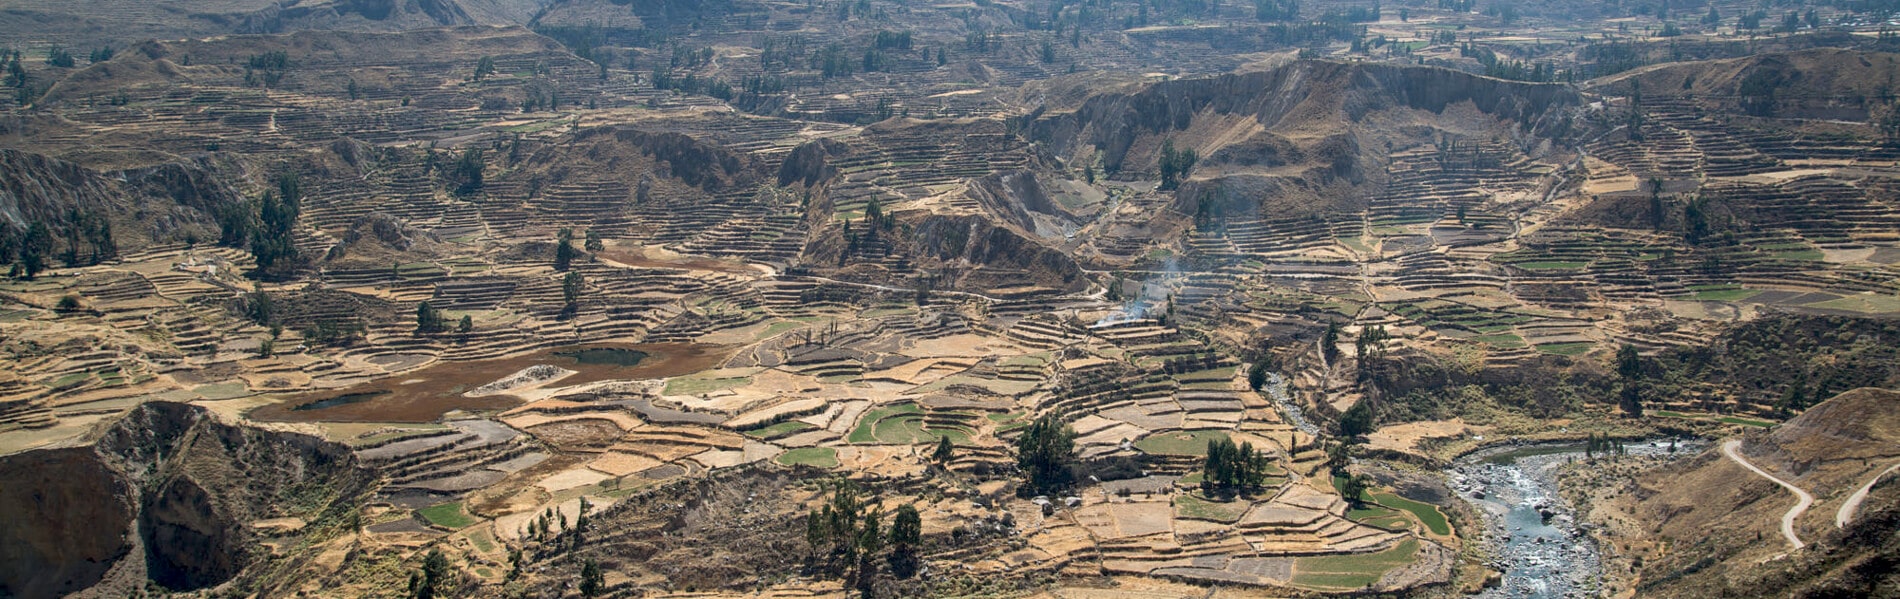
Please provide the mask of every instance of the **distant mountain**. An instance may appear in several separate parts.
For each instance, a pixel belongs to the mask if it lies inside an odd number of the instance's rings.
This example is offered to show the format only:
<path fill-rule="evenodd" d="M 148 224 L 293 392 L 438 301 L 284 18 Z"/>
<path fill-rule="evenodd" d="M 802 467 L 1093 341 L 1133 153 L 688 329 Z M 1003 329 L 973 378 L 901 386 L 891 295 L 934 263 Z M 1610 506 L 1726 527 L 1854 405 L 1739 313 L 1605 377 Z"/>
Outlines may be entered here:
<path fill-rule="evenodd" d="M 176 39 L 250 33 L 281 33 L 315 30 L 392 31 L 462 25 L 525 25 L 546 6 L 547 0 L 223 0 L 212 2 L 184 0 L 82 0 L 78 3 L 41 0 L 0 0 L 0 38 L 33 44 L 61 44 L 72 47 L 124 46 L 148 39 Z"/>

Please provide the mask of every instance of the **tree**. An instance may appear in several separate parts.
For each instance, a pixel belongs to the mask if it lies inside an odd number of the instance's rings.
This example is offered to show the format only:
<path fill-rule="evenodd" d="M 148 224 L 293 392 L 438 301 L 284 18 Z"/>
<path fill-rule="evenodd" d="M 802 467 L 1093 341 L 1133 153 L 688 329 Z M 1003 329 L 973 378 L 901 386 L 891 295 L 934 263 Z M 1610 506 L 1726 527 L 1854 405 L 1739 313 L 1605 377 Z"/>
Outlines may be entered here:
<path fill-rule="evenodd" d="M 447 326 L 441 313 L 426 300 L 419 303 L 416 310 L 416 320 L 417 324 L 416 333 L 420 335 L 430 335 L 442 332 Z"/>
<path fill-rule="evenodd" d="M 1352 438 L 1368 434 L 1374 430 L 1374 418 L 1367 400 L 1361 399 L 1342 414 L 1339 423 L 1340 434 L 1345 437 Z"/>
<path fill-rule="evenodd" d="M 277 193 L 267 190 L 258 202 L 257 228 L 251 230 L 251 251 L 257 265 L 256 274 L 262 277 L 283 275 L 297 267 L 300 259 L 299 252 L 294 243 L 294 227 L 300 213 L 301 190 L 297 175 L 287 174 L 279 177 Z"/>
<path fill-rule="evenodd" d="M 1624 344 L 1619 348 L 1616 358 L 1616 368 L 1622 383 L 1619 405 L 1628 417 L 1639 418 L 1643 415 L 1642 396 L 1645 374 L 1645 368 L 1641 357 L 1635 347 L 1629 344 Z"/>
<path fill-rule="evenodd" d="M 450 588 L 450 565 L 447 558 L 439 550 L 431 549 L 424 559 L 421 571 L 412 574 L 409 581 L 408 596 L 412 599 L 432 599 L 446 595 Z"/>
<path fill-rule="evenodd" d="M 1268 376 L 1270 373 L 1269 356 L 1263 353 L 1250 367 L 1248 373 L 1248 383 L 1250 388 L 1255 391 L 1261 390 L 1265 385 L 1268 380 Z"/>
<path fill-rule="evenodd" d="M 585 558 L 580 577 L 579 590 L 583 597 L 591 598 L 599 595 L 604 589 L 604 576 L 598 563 L 595 558 Z"/>
<path fill-rule="evenodd" d="M 1340 483 L 1340 488 L 1343 498 L 1356 506 L 1364 503 L 1364 496 L 1371 483 L 1364 474 L 1354 474 L 1343 477 Z"/>
<path fill-rule="evenodd" d="M 576 271 L 569 271 L 563 278 L 562 287 L 563 299 L 565 303 L 571 306 L 577 303 L 583 290 L 584 280 L 581 274 Z"/>
<path fill-rule="evenodd" d="M 576 253 L 571 243 L 573 238 L 571 229 L 561 228 L 558 233 L 558 244 L 556 248 L 554 262 L 554 269 L 558 271 L 565 271 L 569 269 Z"/>
<path fill-rule="evenodd" d="M 584 281 L 579 271 L 569 271 L 563 278 L 562 289 L 564 304 L 561 312 L 564 317 L 570 318 L 578 312 L 578 301 L 584 285 Z"/>
<path fill-rule="evenodd" d="M 604 251 L 604 242 L 599 232 L 593 229 L 589 229 L 585 234 L 584 250 L 591 252 L 597 252 Z"/>
<path fill-rule="evenodd" d="M 274 310 L 274 304 L 270 296 L 258 286 L 254 286 L 253 291 L 245 296 L 245 314 L 255 323 L 262 326 L 268 326 L 276 322 L 276 316 Z"/>
<path fill-rule="evenodd" d="M 48 49 L 47 60 L 47 64 L 54 67 L 63 68 L 73 68 L 76 64 L 75 59 L 71 52 L 59 46 L 54 46 Z"/>
<path fill-rule="evenodd" d="M 1320 347 L 1323 359 L 1329 364 L 1333 363 L 1338 358 L 1338 342 L 1340 331 L 1337 322 L 1329 322 L 1321 338 Z"/>
<path fill-rule="evenodd" d="M 832 490 L 831 498 L 818 510 L 813 510 L 808 514 L 806 535 L 808 544 L 820 566 L 835 572 L 843 565 L 846 587 L 858 588 L 867 594 L 876 569 L 874 554 L 881 549 L 884 540 L 878 529 L 882 511 L 876 509 L 866 510 L 867 506 L 873 504 L 862 497 L 857 485 L 846 478 L 827 484 Z"/>
<path fill-rule="evenodd" d="M 496 72 L 496 66 L 492 56 L 482 56 L 479 59 L 474 71 L 473 77 L 475 81 L 480 81 L 486 77 Z"/>
<path fill-rule="evenodd" d="M 1352 439 L 1347 439 L 1326 444 L 1327 466 L 1329 471 L 1335 475 L 1343 475 L 1350 464 L 1353 444 Z"/>
<path fill-rule="evenodd" d="M 472 332 L 473 329 L 472 316 L 464 314 L 461 318 L 457 327 L 457 332 L 463 335 L 466 335 Z"/>
<path fill-rule="evenodd" d="M 35 220 L 28 225 L 27 230 L 20 242 L 18 251 L 20 258 L 19 264 L 22 278 L 31 280 L 45 270 L 47 257 L 53 252 L 54 242 L 50 229 L 41 221 Z"/>
<path fill-rule="evenodd" d="M 1181 180 L 1189 173 L 1198 160 L 1197 153 L 1192 149 L 1176 151 L 1171 139 L 1164 140 L 1158 161 L 1161 177 L 1160 190 L 1171 190 L 1176 188 Z"/>
<path fill-rule="evenodd" d="M 948 435 L 939 436 L 939 440 L 931 456 L 932 461 L 941 464 L 948 464 L 954 457 L 954 446 Z"/>
<path fill-rule="evenodd" d="M 1648 180 L 1650 214 L 1653 230 L 1660 231 L 1665 220 L 1663 203 L 1660 195 L 1664 186 L 1663 180 L 1659 177 L 1653 177 Z"/>
<path fill-rule="evenodd" d="M 888 559 L 893 575 L 900 579 L 909 579 L 916 573 L 919 563 L 917 548 L 921 540 L 921 521 L 920 514 L 912 504 L 906 504 L 897 508 L 890 528 L 888 541 L 892 549 Z"/>
<path fill-rule="evenodd" d="M 1372 381 L 1375 362 L 1384 356 L 1386 350 L 1385 345 L 1389 335 L 1381 325 L 1362 329 L 1361 333 L 1355 343 L 1356 362 L 1360 381 Z"/>
<path fill-rule="evenodd" d="M 1074 444 L 1075 431 L 1053 414 L 1045 414 L 1034 421 L 1017 440 L 1017 459 L 1019 467 L 1027 474 L 1028 481 L 1023 490 L 1032 495 L 1047 495 L 1066 489 L 1073 481 L 1073 474 L 1070 467 L 1076 460 L 1076 450 Z"/>
<path fill-rule="evenodd" d="M 1870 111 L 1869 122 L 1878 128 L 1889 142 L 1900 141 L 1900 99 L 1876 107 Z"/>
<path fill-rule="evenodd" d="M 455 192 L 459 195 L 469 195 L 483 188 L 484 184 L 485 154 L 484 150 L 480 148 L 469 148 L 463 151 L 452 172 L 453 180 L 456 185 Z"/>
<path fill-rule="evenodd" d="M 1248 442 L 1237 445 L 1230 439 L 1224 437 L 1208 441 L 1207 453 L 1203 463 L 1202 489 L 1207 492 L 1223 492 L 1246 491 L 1260 488 L 1265 479 L 1268 456 L 1258 451 Z"/>
<path fill-rule="evenodd" d="M 1255 18 L 1260 21 L 1288 21 L 1298 19 L 1299 7 L 1297 0 L 1254 0 L 1255 12 Z"/>

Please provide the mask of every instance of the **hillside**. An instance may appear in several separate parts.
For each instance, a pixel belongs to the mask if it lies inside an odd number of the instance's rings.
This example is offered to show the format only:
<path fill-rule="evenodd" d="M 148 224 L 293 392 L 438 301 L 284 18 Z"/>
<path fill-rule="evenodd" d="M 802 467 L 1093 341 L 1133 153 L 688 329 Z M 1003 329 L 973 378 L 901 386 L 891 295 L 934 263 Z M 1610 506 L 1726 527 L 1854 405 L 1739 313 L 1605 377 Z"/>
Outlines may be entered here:
<path fill-rule="evenodd" d="M 1850 595 L 1881 596 L 1897 582 L 1879 566 L 1900 557 L 1890 527 L 1900 496 L 1891 484 L 1879 484 L 1844 529 L 1835 523 L 1843 504 L 1860 487 L 1900 459 L 1900 391 L 1866 388 L 1844 392 L 1769 430 L 1745 436 L 1740 453 L 1752 463 L 1812 494 L 1817 501 L 1795 521 L 1795 532 L 1809 546 L 1793 551 L 1777 529 L 1777 522 L 1795 503 L 1793 495 L 1723 456 L 1719 447 L 1644 475 L 1594 513 L 1610 524 L 1608 540 L 1638 560 L 1636 589 L 1640 596 L 1689 597 L 1720 595 L 1817 597 Z"/>

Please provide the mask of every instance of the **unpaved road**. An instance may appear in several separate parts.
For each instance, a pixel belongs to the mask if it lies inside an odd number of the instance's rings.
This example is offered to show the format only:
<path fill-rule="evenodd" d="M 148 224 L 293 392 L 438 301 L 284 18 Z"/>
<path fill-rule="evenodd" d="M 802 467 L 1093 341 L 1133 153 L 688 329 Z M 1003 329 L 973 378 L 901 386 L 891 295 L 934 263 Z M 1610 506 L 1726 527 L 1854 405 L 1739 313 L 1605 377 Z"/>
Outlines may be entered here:
<path fill-rule="evenodd" d="M 1727 457 L 1760 476 L 1776 483 L 1794 493 L 1799 499 L 1798 503 L 1783 516 L 1781 522 L 1781 532 L 1797 550 L 1806 546 L 1794 532 L 1794 521 L 1811 506 L 1814 500 L 1810 494 L 1790 483 L 1776 477 L 1750 463 L 1741 456 L 1738 451 L 1741 441 L 1737 439 L 1724 442 L 1721 449 Z"/>
<path fill-rule="evenodd" d="M 1897 463 L 1869 479 L 1867 483 L 1850 496 L 1842 505 L 1837 513 L 1836 523 L 1838 528 L 1844 528 L 1853 518 L 1859 506 L 1864 500 L 1874 485 L 1882 478 L 1900 468 L 1900 463 Z"/>

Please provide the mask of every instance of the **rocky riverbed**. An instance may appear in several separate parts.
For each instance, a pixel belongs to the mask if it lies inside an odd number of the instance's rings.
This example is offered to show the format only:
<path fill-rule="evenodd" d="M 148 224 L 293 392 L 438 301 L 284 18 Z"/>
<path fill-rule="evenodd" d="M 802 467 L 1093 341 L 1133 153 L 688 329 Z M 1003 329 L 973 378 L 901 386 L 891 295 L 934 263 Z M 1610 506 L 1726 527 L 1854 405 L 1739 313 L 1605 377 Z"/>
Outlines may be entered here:
<path fill-rule="evenodd" d="M 1557 472 L 1565 465 L 1587 458 L 1583 444 L 1548 444 L 1487 449 L 1460 458 L 1446 474 L 1451 486 L 1474 505 L 1483 516 L 1489 559 L 1486 566 L 1503 574 L 1499 582 L 1474 596 L 1485 598 L 1556 598 L 1593 596 L 1597 594 L 1601 560 L 1598 546 L 1587 533 L 1587 525 L 1580 524 L 1572 507 L 1557 492 Z M 1630 455 L 1670 455 L 1671 441 L 1664 440 L 1625 443 L 1624 452 Z M 1673 455 L 1693 455 L 1693 449 L 1678 446 Z"/>

